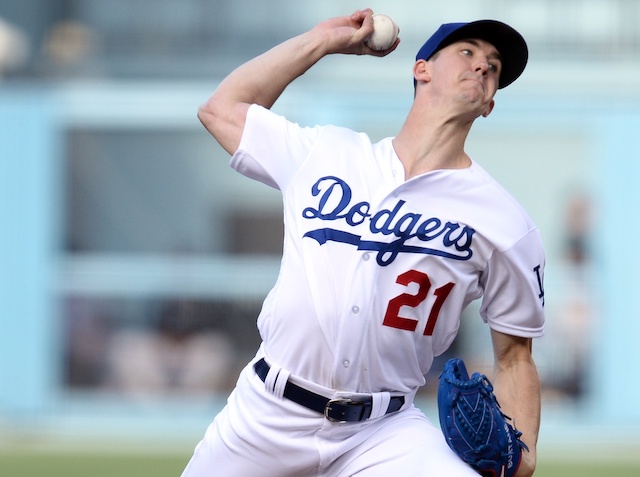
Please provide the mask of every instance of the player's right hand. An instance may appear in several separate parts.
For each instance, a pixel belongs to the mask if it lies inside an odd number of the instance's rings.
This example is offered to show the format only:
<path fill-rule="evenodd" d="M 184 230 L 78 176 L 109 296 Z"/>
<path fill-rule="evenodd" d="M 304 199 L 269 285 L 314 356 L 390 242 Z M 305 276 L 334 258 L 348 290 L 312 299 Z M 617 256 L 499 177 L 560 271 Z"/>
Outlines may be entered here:
<path fill-rule="evenodd" d="M 399 43 L 399 38 L 391 48 L 381 51 L 374 50 L 366 46 L 365 42 L 370 37 L 373 32 L 373 12 L 371 9 L 357 10 L 349 16 L 331 18 L 320 23 L 313 29 L 325 35 L 325 46 L 327 54 L 331 54 L 338 53 L 342 54 L 369 55 L 381 57 L 385 56 L 395 50 Z"/>

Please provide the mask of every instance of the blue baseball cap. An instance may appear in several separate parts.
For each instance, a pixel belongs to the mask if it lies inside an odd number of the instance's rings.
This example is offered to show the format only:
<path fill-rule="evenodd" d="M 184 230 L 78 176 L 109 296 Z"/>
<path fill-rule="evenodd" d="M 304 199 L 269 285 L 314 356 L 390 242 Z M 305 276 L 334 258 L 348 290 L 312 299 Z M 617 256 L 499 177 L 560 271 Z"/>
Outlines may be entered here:
<path fill-rule="evenodd" d="M 437 51 L 458 41 L 466 39 L 480 39 L 490 43 L 499 51 L 502 61 L 502 68 L 499 81 L 499 89 L 506 87 L 517 79 L 524 71 L 528 58 L 528 48 L 523 36 L 507 24 L 494 20 L 480 20 L 466 23 L 450 23 L 442 24 L 438 29 L 425 43 L 417 53 L 416 60 L 429 60 Z"/>

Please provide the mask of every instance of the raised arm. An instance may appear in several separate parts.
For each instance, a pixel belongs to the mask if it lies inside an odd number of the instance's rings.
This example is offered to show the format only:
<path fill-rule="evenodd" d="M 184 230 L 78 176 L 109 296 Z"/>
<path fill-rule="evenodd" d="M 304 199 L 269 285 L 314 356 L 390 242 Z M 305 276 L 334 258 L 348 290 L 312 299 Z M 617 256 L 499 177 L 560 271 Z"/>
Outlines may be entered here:
<path fill-rule="evenodd" d="M 385 56 L 397 47 L 398 42 L 390 49 L 383 51 L 374 51 L 364 44 L 373 31 L 372 11 L 367 9 L 355 12 L 349 16 L 332 18 L 319 24 L 309 31 L 282 43 L 263 54 L 242 65 L 227 76 L 208 100 L 198 111 L 198 117 L 205 127 L 211 133 L 227 152 L 233 154 L 239 145 L 249 106 L 255 104 L 270 108 L 290 83 L 307 71 L 325 55 L 337 53 L 362 55 Z"/>
<path fill-rule="evenodd" d="M 495 359 L 494 375 L 492 381 L 494 385 L 494 391 L 504 413 L 512 418 L 516 428 L 522 432 L 522 440 L 529 447 L 529 452 L 523 452 L 521 464 L 516 477 L 529 477 L 533 474 L 536 464 L 536 448 L 540 423 L 540 384 L 535 363 L 532 356 L 532 340 L 508 335 L 492 330 L 492 337 Z"/>

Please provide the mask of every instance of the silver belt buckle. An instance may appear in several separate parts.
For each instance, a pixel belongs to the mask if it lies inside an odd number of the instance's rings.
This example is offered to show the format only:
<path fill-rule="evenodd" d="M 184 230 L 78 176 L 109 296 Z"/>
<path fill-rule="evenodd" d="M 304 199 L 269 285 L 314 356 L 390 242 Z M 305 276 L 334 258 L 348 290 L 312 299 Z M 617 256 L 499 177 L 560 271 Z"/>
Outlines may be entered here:
<path fill-rule="evenodd" d="M 355 405 L 362 404 L 366 403 L 363 401 L 355 401 L 349 398 L 336 398 L 328 401 L 326 405 L 324 410 L 324 414 L 325 418 L 331 422 L 348 422 L 342 419 L 337 419 L 329 415 L 330 409 L 332 404 L 340 404 L 344 405 L 357 404 Z"/>

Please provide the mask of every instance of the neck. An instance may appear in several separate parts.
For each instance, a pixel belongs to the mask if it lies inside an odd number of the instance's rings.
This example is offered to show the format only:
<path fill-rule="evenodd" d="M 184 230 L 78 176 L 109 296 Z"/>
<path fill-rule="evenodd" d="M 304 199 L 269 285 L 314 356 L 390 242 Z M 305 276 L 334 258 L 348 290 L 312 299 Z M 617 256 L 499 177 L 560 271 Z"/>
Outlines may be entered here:
<path fill-rule="evenodd" d="M 464 150 L 465 143 L 473 121 L 429 114 L 414 104 L 403 126 L 393 141 L 394 149 L 404 167 L 406 180 L 421 174 L 435 170 L 444 169 L 459 169 L 469 167 L 472 162 Z"/>

